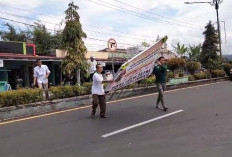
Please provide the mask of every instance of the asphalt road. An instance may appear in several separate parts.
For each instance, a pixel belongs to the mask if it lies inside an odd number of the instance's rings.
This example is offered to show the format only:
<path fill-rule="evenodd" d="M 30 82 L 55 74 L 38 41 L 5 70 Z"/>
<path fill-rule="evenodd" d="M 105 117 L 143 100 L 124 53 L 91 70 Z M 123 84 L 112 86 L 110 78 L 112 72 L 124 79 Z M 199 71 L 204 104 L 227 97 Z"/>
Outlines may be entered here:
<path fill-rule="evenodd" d="M 96 157 L 127 157 L 131 156 L 136 157 L 146 156 L 157 157 L 231 157 L 232 151 L 232 82 L 228 81 L 210 85 L 191 88 L 168 92 L 165 95 L 167 106 L 170 108 L 168 112 L 164 112 L 155 108 L 155 100 L 158 95 L 151 95 L 107 104 L 108 119 L 101 119 L 97 116 L 94 120 L 89 117 L 91 109 L 89 108 L 23 121 L 0 125 L 0 157 Z M 104 138 L 102 136 L 121 129 L 125 129 L 120 132 Z M 128 130 L 128 126 L 133 126 Z M 143 125 L 142 122 L 148 122 Z M 141 125 L 136 127 L 136 124 Z"/>

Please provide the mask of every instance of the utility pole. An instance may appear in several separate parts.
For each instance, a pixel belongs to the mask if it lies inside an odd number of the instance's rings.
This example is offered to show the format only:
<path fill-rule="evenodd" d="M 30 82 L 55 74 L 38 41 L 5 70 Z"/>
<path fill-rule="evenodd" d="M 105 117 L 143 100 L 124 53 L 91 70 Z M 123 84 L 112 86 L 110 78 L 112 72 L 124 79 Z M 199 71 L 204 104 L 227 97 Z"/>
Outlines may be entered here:
<path fill-rule="evenodd" d="M 220 4 L 224 1 L 222 0 L 214 0 L 211 2 L 185 2 L 185 4 L 190 4 L 203 3 L 207 3 L 215 6 L 217 18 L 217 24 L 218 30 L 217 28 L 218 33 L 219 47 L 219 51 L 221 59 L 222 57 L 221 39 L 221 34 L 220 29 L 221 31 L 220 27 L 219 12 L 219 4 Z"/>
<path fill-rule="evenodd" d="M 222 1 L 220 0 L 213 0 L 213 2 L 215 5 L 215 7 L 217 15 L 217 19 L 218 31 L 219 45 L 220 56 L 222 60 L 222 56 L 221 41 L 221 33 L 220 29 L 221 31 L 220 26 L 219 13 L 218 9 L 219 11 L 219 1 Z"/>

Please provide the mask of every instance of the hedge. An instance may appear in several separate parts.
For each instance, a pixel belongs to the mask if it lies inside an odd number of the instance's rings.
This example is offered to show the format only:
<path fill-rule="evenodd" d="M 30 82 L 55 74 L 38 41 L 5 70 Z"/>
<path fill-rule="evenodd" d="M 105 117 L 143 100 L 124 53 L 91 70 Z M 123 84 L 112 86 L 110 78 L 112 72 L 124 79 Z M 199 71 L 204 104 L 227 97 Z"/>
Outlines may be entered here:
<path fill-rule="evenodd" d="M 0 93 L 0 107 L 5 107 L 21 105 L 26 104 L 37 102 L 39 102 L 43 100 L 43 91 L 40 89 L 21 89 L 19 90 L 15 90 L 3 92 Z"/>
<path fill-rule="evenodd" d="M 206 73 L 198 73 L 194 74 L 195 81 L 196 80 L 207 79 L 208 78 Z"/>
<path fill-rule="evenodd" d="M 189 81 L 195 81 L 195 77 L 193 75 L 189 75 L 188 78 Z"/>
<path fill-rule="evenodd" d="M 149 86 L 150 86 L 155 84 L 156 78 L 155 76 L 151 76 L 151 77 L 146 78 L 140 81 L 139 82 L 140 86 L 146 86 L 144 87 Z"/>
<path fill-rule="evenodd" d="M 191 61 L 187 63 L 187 70 L 193 75 L 194 74 L 196 70 L 200 69 L 200 63 L 193 61 Z"/>
<path fill-rule="evenodd" d="M 214 70 L 210 73 L 212 73 L 212 77 L 214 78 L 221 77 L 225 77 L 226 73 L 224 70 L 221 70 L 217 69 L 219 70 Z"/>
<path fill-rule="evenodd" d="M 66 86 L 61 86 L 55 87 L 51 87 L 49 90 L 51 94 L 50 99 L 58 99 L 71 97 L 78 96 L 82 95 L 89 94 L 89 89 L 86 87 L 76 85 L 72 86 L 68 86 L 70 85 Z"/>
<path fill-rule="evenodd" d="M 186 63 L 185 59 L 181 58 L 173 58 L 171 59 L 167 62 L 168 68 L 169 69 L 173 71 L 177 70 L 175 69 L 184 68 L 186 64 Z"/>
<path fill-rule="evenodd" d="M 232 68 L 232 64 L 227 63 L 223 65 L 223 67 L 227 75 L 229 76 L 230 72 L 230 71 Z"/>

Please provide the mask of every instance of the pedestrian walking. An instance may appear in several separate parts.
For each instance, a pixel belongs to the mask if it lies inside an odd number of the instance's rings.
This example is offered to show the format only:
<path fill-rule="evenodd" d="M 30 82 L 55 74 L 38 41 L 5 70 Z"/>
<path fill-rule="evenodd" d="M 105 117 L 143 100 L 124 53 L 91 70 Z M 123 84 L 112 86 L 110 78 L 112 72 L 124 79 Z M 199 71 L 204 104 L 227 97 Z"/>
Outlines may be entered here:
<path fill-rule="evenodd" d="M 94 73 L 95 73 L 96 69 L 97 62 L 96 61 L 94 56 L 92 56 L 91 55 L 90 60 L 88 60 L 89 67 L 88 71 L 90 75 L 89 77 L 89 81 L 92 81 Z"/>
<path fill-rule="evenodd" d="M 167 66 L 165 62 L 165 58 L 163 57 L 159 57 L 156 62 L 157 64 L 154 69 L 153 72 L 153 73 L 156 77 L 156 84 L 158 91 L 158 96 L 156 104 L 156 108 L 159 108 L 159 104 L 161 101 L 162 106 L 164 111 L 166 111 L 169 109 L 165 106 L 164 97 L 164 92 L 166 88 L 166 78 Z"/>
<path fill-rule="evenodd" d="M 106 113 L 106 99 L 105 92 L 103 87 L 103 83 L 109 83 L 114 81 L 104 81 L 103 78 L 102 71 L 103 73 L 103 68 L 101 64 L 97 64 L 96 67 L 96 71 L 93 76 L 92 94 L 92 110 L 91 117 L 94 118 L 96 113 L 97 106 L 99 105 L 100 107 L 100 117 L 103 118 L 107 118 Z"/>
<path fill-rule="evenodd" d="M 48 93 L 48 78 L 51 72 L 50 71 L 47 66 L 48 65 L 43 65 L 41 60 L 39 59 L 37 59 L 36 62 L 37 66 L 34 69 L 34 81 L 33 86 L 35 86 L 37 82 L 38 87 L 45 90 L 45 94 L 47 100 L 49 96 Z"/>

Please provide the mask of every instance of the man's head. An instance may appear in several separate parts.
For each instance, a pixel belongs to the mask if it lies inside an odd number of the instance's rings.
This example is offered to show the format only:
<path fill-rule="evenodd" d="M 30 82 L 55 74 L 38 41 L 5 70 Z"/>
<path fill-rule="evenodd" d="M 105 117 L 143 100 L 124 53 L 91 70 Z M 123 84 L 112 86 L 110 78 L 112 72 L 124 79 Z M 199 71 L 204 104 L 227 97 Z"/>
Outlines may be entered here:
<path fill-rule="evenodd" d="M 94 56 L 91 56 L 90 59 L 92 62 L 96 59 L 95 58 Z"/>
<path fill-rule="evenodd" d="M 102 73 L 103 69 L 102 65 L 101 64 L 97 64 L 96 67 L 96 69 L 98 73 Z"/>
<path fill-rule="evenodd" d="M 159 63 L 164 64 L 165 62 L 165 58 L 163 57 L 159 57 L 157 60 Z"/>
<path fill-rule="evenodd" d="M 39 59 L 37 59 L 36 62 L 37 66 L 41 67 L 42 63 L 43 62 Z"/>

